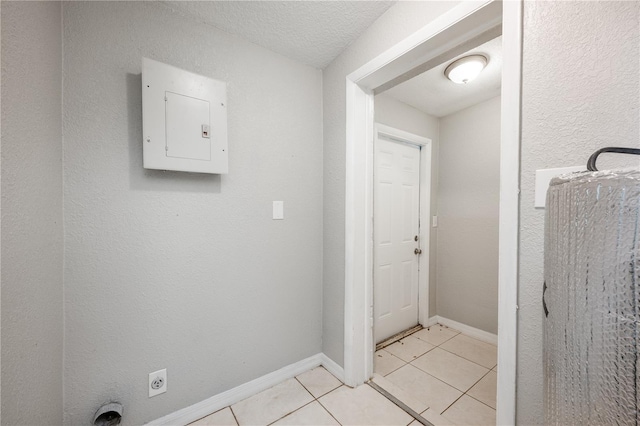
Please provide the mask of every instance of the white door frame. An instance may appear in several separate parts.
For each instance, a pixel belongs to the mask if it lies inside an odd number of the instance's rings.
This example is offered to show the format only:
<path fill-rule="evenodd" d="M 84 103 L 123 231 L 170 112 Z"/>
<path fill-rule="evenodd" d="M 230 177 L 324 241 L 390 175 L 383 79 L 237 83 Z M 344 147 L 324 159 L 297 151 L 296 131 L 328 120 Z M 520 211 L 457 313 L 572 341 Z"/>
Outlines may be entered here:
<path fill-rule="evenodd" d="M 373 149 L 374 127 L 373 108 L 374 90 L 404 75 L 409 75 L 418 65 L 441 59 L 446 53 L 460 48 L 471 39 L 484 37 L 502 22 L 503 48 L 500 184 L 499 255 L 498 367 L 497 424 L 514 424 L 516 404 L 516 367 L 519 191 L 522 31 L 522 0 L 509 1 L 463 2 L 349 75 L 346 80 L 346 182 L 345 205 L 345 283 L 344 378 L 347 385 L 356 386 L 368 380 L 373 373 L 373 308 L 372 304 L 373 282 L 372 278 L 373 266 Z"/>
<path fill-rule="evenodd" d="M 430 249 L 431 183 L 432 157 L 432 140 L 428 138 L 378 123 L 375 123 L 375 137 L 376 141 L 382 136 L 390 140 L 414 145 L 420 147 L 420 174 L 419 181 L 420 185 L 419 202 L 419 246 L 422 251 L 419 260 L 418 303 L 418 322 L 426 327 L 429 317 L 429 305 Z M 375 296 L 372 290 L 371 297 Z M 373 298 L 370 303 L 373 307 Z"/>

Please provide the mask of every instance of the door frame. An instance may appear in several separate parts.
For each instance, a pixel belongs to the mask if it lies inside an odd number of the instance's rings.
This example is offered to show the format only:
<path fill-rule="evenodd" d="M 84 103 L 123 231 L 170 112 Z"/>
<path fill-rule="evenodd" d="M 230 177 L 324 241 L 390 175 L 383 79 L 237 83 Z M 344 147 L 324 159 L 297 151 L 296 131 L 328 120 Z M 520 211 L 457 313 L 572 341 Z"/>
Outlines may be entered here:
<path fill-rule="evenodd" d="M 374 153 L 378 139 L 382 136 L 392 141 L 417 146 L 420 150 L 419 182 L 420 186 L 419 199 L 419 246 L 423 252 L 419 258 L 418 293 L 418 323 L 426 326 L 429 318 L 429 296 L 430 260 L 431 200 L 432 143 L 431 139 L 398 129 L 379 123 L 375 123 L 374 144 Z M 371 305 L 374 306 L 374 295 L 372 282 Z M 375 347 L 374 333 L 372 330 L 372 346 Z M 374 238 L 372 222 L 372 240 Z"/>
<path fill-rule="evenodd" d="M 373 228 L 372 224 L 374 109 L 373 101 L 375 90 L 396 81 L 414 76 L 421 65 L 440 63 L 469 49 L 465 44 L 472 40 L 482 39 L 486 41 L 495 27 L 502 25 L 503 65 L 501 107 L 500 190 L 499 244 L 498 381 L 496 424 L 514 424 L 516 411 L 516 372 L 518 253 L 520 159 L 522 32 L 522 0 L 503 1 L 462 2 L 346 77 L 346 177 L 345 200 L 345 306 L 344 329 L 344 377 L 346 385 L 357 386 L 370 379 L 373 373 L 373 308 L 372 303 L 373 281 Z M 454 55 L 446 59 L 448 53 Z"/>

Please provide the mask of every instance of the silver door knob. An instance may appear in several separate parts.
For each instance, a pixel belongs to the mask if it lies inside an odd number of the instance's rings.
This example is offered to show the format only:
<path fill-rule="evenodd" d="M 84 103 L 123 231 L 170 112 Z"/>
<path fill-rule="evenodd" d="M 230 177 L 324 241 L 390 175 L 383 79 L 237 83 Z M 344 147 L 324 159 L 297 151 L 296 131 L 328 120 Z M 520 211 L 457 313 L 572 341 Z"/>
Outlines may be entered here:
<path fill-rule="evenodd" d="M 414 251 L 414 254 L 418 255 L 422 253 L 422 250 L 420 248 L 416 248 Z"/>

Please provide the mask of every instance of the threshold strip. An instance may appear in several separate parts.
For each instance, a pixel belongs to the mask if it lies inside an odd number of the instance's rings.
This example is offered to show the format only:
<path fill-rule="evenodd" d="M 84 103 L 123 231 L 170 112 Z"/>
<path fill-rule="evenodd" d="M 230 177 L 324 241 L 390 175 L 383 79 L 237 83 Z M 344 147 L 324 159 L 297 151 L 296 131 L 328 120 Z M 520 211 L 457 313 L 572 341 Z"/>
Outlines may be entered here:
<path fill-rule="evenodd" d="M 372 381 L 368 381 L 367 384 L 386 398 L 404 411 L 408 414 L 412 416 L 415 420 L 419 422 L 425 426 L 436 426 L 434 425 L 401 401 L 393 395 L 377 384 Z"/>
<path fill-rule="evenodd" d="M 388 346 L 424 328 L 419 324 L 409 329 L 401 332 L 391 337 L 376 345 L 376 351 Z"/>

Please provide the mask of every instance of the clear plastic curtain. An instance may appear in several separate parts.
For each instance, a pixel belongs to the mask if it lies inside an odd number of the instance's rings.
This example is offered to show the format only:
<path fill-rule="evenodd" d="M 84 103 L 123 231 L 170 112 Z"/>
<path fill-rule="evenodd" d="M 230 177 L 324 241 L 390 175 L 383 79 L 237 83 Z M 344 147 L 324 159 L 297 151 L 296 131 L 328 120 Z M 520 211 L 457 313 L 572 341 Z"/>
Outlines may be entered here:
<path fill-rule="evenodd" d="M 545 406 L 545 423 L 551 425 L 640 425 L 639 357 L 640 253 L 640 171 L 620 172 L 587 172 L 563 176 L 552 180 L 547 196 L 545 239 L 545 278 L 543 294 L 544 336 L 543 351 Z"/>

